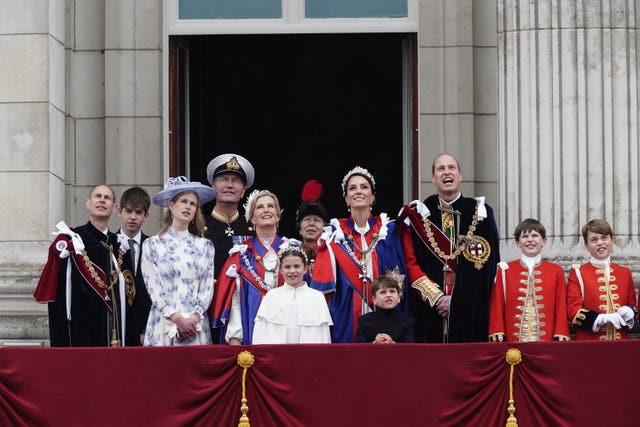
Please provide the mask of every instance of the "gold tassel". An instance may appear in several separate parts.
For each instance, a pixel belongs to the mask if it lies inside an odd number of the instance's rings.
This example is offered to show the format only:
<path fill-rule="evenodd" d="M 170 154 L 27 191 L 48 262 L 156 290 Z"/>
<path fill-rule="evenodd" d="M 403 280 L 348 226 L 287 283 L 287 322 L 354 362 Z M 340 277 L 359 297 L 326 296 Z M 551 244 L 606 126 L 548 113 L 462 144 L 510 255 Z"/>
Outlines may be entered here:
<path fill-rule="evenodd" d="M 255 360 L 253 355 L 248 351 L 243 351 L 238 354 L 237 361 L 238 365 L 243 368 L 242 381 L 242 392 L 241 407 L 240 409 L 242 414 L 238 423 L 238 427 L 250 427 L 249 419 L 247 415 L 249 408 L 247 404 L 246 393 L 246 376 L 248 368 L 252 366 Z"/>
<path fill-rule="evenodd" d="M 510 366 L 509 389 L 509 398 L 508 407 L 507 411 L 509 415 L 506 423 L 506 427 L 518 427 L 517 420 L 514 415 L 515 411 L 515 406 L 513 396 L 513 376 L 515 368 L 515 365 L 519 364 L 522 360 L 521 352 L 518 349 L 512 348 L 507 351 L 506 356 L 506 361 Z"/>

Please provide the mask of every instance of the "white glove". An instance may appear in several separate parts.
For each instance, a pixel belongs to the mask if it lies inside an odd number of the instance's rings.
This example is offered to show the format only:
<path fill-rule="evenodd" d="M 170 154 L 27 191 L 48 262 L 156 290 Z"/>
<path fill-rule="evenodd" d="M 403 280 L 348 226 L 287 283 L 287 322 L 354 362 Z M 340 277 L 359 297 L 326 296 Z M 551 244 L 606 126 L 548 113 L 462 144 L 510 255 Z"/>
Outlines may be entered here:
<path fill-rule="evenodd" d="M 617 313 L 609 313 L 607 318 L 608 322 L 613 325 L 616 329 L 619 329 L 625 326 L 627 326 L 627 324 L 623 318 Z"/>
<path fill-rule="evenodd" d="M 629 328 L 632 328 L 634 324 L 635 313 L 634 312 L 629 306 L 622 306 L 617 310 L 617 314 L 620 315 L 625 322 Z"/>
<path fill-rule="evenodd" d="M 612 325 L 614 328 L 619 329 L 627 324 L 623 318 L 617 313 L 612 313 L 608 314 L 599 314 L 596 318 L 592 327 L 592 332 L 596 333 L 604 326 L 608 323 Z"/>
<path fill-rule="evenodd" d="M 596 333 L 608 322 L 607 319 L 608 314 L 599 314 L 596 318 L 592 326 L 592 330 L 595 334 Z"/>

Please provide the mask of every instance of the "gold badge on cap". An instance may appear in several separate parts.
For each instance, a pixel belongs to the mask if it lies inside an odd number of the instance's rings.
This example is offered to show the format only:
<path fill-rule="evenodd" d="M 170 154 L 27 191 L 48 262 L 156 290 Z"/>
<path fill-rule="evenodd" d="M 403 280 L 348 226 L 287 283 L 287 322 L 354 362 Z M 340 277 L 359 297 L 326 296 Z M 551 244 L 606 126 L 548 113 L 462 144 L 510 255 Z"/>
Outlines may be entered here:
<path fill-rule="evenodd" d="M 226 168 L 230 170 L 239 170 L 242 168 L 234 155 L 226 164 Z"/>

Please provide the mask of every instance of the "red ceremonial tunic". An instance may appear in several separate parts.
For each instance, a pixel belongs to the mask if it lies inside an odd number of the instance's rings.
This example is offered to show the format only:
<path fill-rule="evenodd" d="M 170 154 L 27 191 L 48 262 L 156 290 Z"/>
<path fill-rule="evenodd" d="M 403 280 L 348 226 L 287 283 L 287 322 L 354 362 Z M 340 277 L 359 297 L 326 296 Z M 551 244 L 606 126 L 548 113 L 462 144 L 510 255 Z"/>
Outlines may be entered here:
<path fill-rule="evenodd" d="M 636 304 L 634 285 L 631 270 L 615 263 L 610 263 L 610 278 L 608 284 L 605 275 L 605 268 L 588 262 L 579 267 L 584 290 L 582 291 L 579 279 L 574 267 L 569 274 L 567 292 L 567 314 L 573 325 L 580 326 L 584 315 L 584 311 L 593 311 L 597 313 L 614 313 L 622 306 L 627 305 L 635 310 Z M 627 338 L 627 330 L 623 328 L 617 330 L 610 325 L 606 325 L 599 332 L 595 333 L 579 328 L 576 331 L 576 340 L 614 340 Z"/>
<path fill-rule="evenodd" d="M 519 259 L 509 263 L 507 268 L 503 270 L 502 263 L 498 265 L 495 282 L 492 292 L 490 310 L 489 336 L 491 341 L 507 341 L 511 342 L 524 341 L 569 340 L 569 329 L 566 317 L 566 285 L 564 272 L 561 266 L 544 260 L 534 267 L 532 284 L 529 283 L 529 273 L 527 268 Z M 506 281 L 506 285 L 503 279 L 503 274 Z"/>

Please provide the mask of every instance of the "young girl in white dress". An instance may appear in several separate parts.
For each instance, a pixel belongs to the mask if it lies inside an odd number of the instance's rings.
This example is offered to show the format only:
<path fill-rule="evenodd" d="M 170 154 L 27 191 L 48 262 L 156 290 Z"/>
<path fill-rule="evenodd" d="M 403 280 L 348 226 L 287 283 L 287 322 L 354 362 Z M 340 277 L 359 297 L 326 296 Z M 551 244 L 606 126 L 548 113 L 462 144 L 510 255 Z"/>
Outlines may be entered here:
<path fill-rule="evenodd" d="M 306 255 L 301 247 L 288 244 L 286 248 L 281 248 L 279 257 L 280 271 L 285 280 L 284 285 L 270 290 L 263 298 L 256 316 L 253 334 L 253 344 L 325 343 L 331 343 L 330 326 L 333 324 L 325 297 L 322 293 L 309 287 L 304 280 L 304 275 L 307 270 L 308 261 Z"/>

